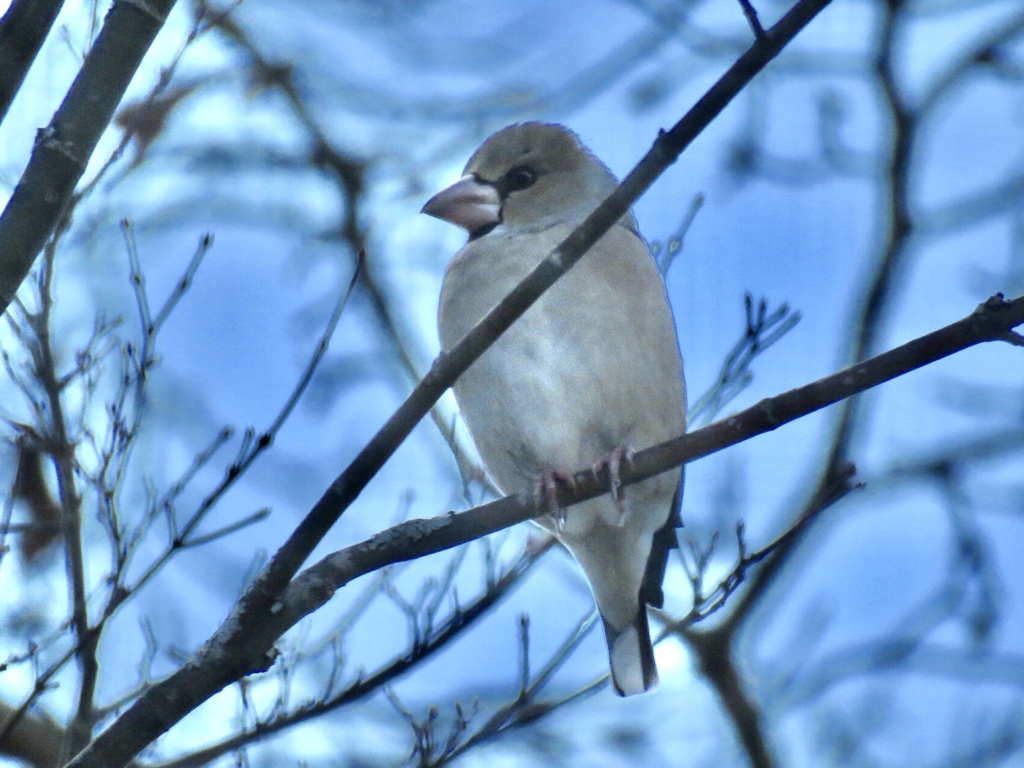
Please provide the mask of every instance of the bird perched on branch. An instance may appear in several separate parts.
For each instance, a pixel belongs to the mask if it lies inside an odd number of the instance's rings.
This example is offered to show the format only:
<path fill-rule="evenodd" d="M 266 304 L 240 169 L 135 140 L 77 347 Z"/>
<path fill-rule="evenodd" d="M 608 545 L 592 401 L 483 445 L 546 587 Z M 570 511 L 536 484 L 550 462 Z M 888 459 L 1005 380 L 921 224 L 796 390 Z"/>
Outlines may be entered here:
<path fill-rule="evenodd" d="M 675 546 L 682 486 L 681 468 L 622 489 L 618 469 L 636 451 L 677 436 L 685 431 L 685 389 L 674 323 L 662 277 L 629 212 L 458 379 L 453 387 L 459 407 L 490 474 L 504 492 L 518 492 L 532 482 L 540 503 L 554 505 L 556 483 L 571 478 L 570 472 L 589 467 L 609 473 L 610 493 L 561 511 L 554 506 L 537 522 L 557 536 L 574 556 L 587 577 L 605 626 L 613 688 L 622 696 L 645 692 L 658 683 L 645 606 L 663 604 L 661 584 L 669 549 Z M 493 133 L 471 157 L 461 179 L 429 200 L 422 211 L 467 230 L 470 241 L 452 258 L 444 279 L 438 315 L 442 349 L 450 349 L 617 187 L 616 177 L 568 129 L 555 124 L 523 123 Z"/>

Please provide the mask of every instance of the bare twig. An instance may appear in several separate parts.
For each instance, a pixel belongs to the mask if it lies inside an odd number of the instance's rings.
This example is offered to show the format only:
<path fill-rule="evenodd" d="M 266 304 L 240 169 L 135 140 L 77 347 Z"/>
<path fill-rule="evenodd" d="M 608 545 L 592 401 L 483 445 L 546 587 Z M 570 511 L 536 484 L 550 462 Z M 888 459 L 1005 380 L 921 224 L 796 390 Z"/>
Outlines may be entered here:
<path fill-rule="evenodd" d="M 564 697 L 548 700 L 539 700 L 538 694 L 571 656 L 583 641 L 597 625 L 599 616 L 596 611 L 591 611 L 577 624 L 536 675 L 531 677 L 524 664 L 521 668 L 518 694 L 512 701 L 502 706 L 479 728 L 459 743 L 450 740 L 445 749 L 431 758 L 426 764 L 432 768 L 445 765 L 467 751 L 502 734 L 534 722 L 564 704 L 595 692 L 607 684 L 609 675 L 605 674 L 593 683 Z M 529 621 L 520 620 L 520 646 L 524 659 L 529 642 L 528 633 Z"/>
<path fill-rule="evenodd" d="M 222 755 L 227 754 L 248 744 L 305 722 L 323 714 L 361 700 L 385 686 L 442 649 L 471 628 L 523 580 L 537 561 L 554 546 L 554 540 L 550 539 L 539 547 L 523 553 L 490 585 L 480 597 L 456 609 L 447 619 L 432 630 L 429 636 L 423 637 L 417 647 L 393 660 L 370 674 L 360 673 L 354 681 L 340 691 L 331 691 L 315 704 L 284 713 L 271 720 L 256 723 L 252 727 L 204 749 L 151 768 L 199 768 Z"/>
<path fill-rule="evenodd" d="M 267 429 L 257 437 L 251 432 L 249 439 L 243 441 L 238 458 L 232 463 L 221 482 L 201 501 L 194 512 L 180 525 L 175 525 L 175 535 L 166 550 L 149 565 L 131 586 L 124 587 L 121 591 L 121 599 L 112 601 L 104 615 L 104 620 L 110 616 L 128 596 L 134 593 L 157 573 L 174 553 L 181 548 L 195 545 L 190 535 L 228 490 L 272 443 L 274 438 L 292 412 L 309 384 L 318 365 L 326 352 L 342 313 L 351 295 L 362 259 L 360 259 L 346 289 L 341 293 L 318 341 L 314 352 L 286 401 Z M 202 457 L 211 454 L 229 434 L 222 430 L 212 446 L 194 463 L 193 468 L 204 464 Z M 183 480 L 174 486 L 161 506 L 168 504 L 173 497 L 174 488 L 181 489 Z M 256 520 L 250 517 L 232 526 L 248 525 Z M 167 304 L 177 300 L 178 291 L 174 292 Z M 166 313 L 162 310 L 158 317 L 165 317 Z M 151 327 L 155 330 L 158 326 L 155 321 Z M 191 470 L 186 476 L 186 481 L 192 474 Z M 189 271 L 194 271 L 190 263 Z"/>
<path fill-rule="evenodd" d="M 739 0 L 740 5 L 747 20 L 755 36 L 755 39 L 759 41 L 765 39 L 766 35 L 765 31 L 760 21 L 757 13 L 750 0 Z"/>
<path fill-rule="evenodd" d="M 701 396 L 688 411 L 688 422 L 692 424 L 709 422 L 734 398 L 752 382 L 753 376 L 750 369 L 754 360 L 796 326 L 801 318 L 800 312 L 791 312 L 788 305 L 784 303 L 768 314 L 766 299 L 758 301 L 756 314 L 752 297 L 749 293 L 744 296 L 745 318 L 745 329 L 740 339 L 726 357 L 717 379 L 708 392 Z"/>
<path fill-rule="evenodd" d="M 665 242 L 663 246 L 661 242 L 654 241 L 650 245 L 651 252 L 657 262 L 662 276 L 666 276 L 674 263 L 676 258 L 682 253 L 686 236 L 696 217 L 705 202 L 705 196 L 699 192 L 692 200 L 680 225 L 674 233 Z"/>
<path fill-rule="evenodd" d="M 65 547 L 65 561 L 72 613 L 72 624 L 78 644 L 76 655 L 82 678 L 79 688 L 76 712 L 68 729 L 65 747 L 73 755 L 90 739 L 93 722 L 93 699 L 98 678 L 97 637 L 90 628 L 86 593 L 87 589 L 81 530 L 81 499 L 75 478 L 76 463 L 74 442 L 70 435 L 50 332 L 53 306 L 52 281 L 55 254 L 53 248 L 47 248 L 38 281 L 39 310 L 27 318 L 35 334 L 36 345 L 33 350 L 34 374 L 45 394 L 49 419 L 39 426 L 44 430 L 45 450 L 53 459 L 57 477 L 57 497 L 61 512 L 62 533 Z"/>

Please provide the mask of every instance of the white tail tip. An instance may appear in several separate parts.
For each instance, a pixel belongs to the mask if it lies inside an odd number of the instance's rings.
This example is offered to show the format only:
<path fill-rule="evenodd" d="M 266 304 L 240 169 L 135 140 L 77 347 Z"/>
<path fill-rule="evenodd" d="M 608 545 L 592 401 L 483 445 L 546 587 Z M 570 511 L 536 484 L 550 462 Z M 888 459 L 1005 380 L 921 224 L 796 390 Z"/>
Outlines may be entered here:
<path fill-rule="evenodd" d="M 657 686 L 658 679 L 644 606 L 642 606 L 637 622 L 620 631 L 615 630 L 605 622 L 606 637 L 608 642 L 611 676 L 616 693 L 621 696 L 629 696 L 643 693 Z"/>

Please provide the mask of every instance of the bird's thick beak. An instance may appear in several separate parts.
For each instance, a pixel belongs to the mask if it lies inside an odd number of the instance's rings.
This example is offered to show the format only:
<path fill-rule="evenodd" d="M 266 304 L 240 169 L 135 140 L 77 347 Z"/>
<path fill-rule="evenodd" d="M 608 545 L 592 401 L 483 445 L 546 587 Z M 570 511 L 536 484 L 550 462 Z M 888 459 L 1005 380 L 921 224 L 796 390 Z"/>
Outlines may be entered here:
<path fill-rule="evenodd" d="M 428 200 L 421 212 L 456 225 L 471 233 L 500 223 L 501 200 L 497 190 L 494 186 L 479 181 L 471 175 L 466 175 Z"/>

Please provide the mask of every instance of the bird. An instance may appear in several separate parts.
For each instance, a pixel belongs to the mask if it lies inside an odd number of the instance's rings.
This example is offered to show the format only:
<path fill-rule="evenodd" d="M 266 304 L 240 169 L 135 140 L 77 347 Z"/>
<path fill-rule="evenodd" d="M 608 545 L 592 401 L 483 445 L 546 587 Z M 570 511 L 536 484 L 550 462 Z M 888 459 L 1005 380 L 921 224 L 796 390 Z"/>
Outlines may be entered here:
<path fill-rule="evenodd" d="M 556 536 L 577 561 L 589 583 L 605 630 L 613 690 L 622 697 L 642 693 L 658 684 L 646 605 L 663 606 L 662 582 L 680 518 L 684 469 L 677 468 L 624 489 L 618 487 L 620 466 L 635 452 L 686 432 L 686 392 L 675 322 L 661 273 L 630 210 L 457 379 L 452 388 L 461 413 L 489 474 L 505 494 L 533 488 L 538 503 L 549 505 L 536 522 Z M 442 351 L 448 351 L 615 189 L 618 180 L 569 128 L 554 123 L 526 122 L 505 127 L 487 138 L 470 158 L 460 179 L 430 198 L 421 211 L 466 230 L 469 242 L 450 259 L 443 280 L 437 316 Z M 569 482 L 572 470 L 608 471 L 610 492 L 561 511 L 553 503 L 558 482 Z"/>

